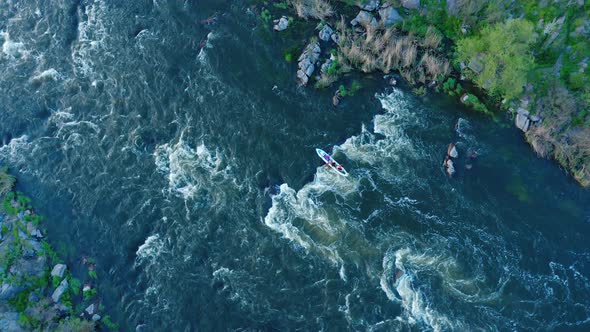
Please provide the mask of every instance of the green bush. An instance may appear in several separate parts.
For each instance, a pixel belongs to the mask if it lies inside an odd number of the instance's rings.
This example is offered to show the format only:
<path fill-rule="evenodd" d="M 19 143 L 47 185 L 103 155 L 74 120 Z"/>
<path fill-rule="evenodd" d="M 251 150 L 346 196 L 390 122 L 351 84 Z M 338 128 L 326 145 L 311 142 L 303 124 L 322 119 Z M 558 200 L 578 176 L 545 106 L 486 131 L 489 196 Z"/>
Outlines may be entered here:
<path fill-rule="evenodd" d="M 89 270 L 88 273 L 89 277 L 93 279 L 97 279 L 97 275 L 96 271 L 92 270 Z"/>
<path fill-rule="evenodd" d="M 118 324 L 113 323 L 109 315 L 105 315 L 102 319 L 101 321 L 108 329 L 113 330 L 117 330 L 118 328 Z"/>
<path fill-rule="evenodd" d="M 465 38 L 459 41 L 457 49 L 458 59 L 467 63 L 476 60 L 482 67 L 482 72 L 473 74 L 474 80 L 477 85 L 485 89 L 493 95 L 504 97 L 510 100 L 520 96 L 526 83 L 527 73 L 533 68 L 534 62 L 530 53 L 532 45 L 536 38 L 532 24 L 526 20 L 518 19 L 510 19 L 508 21 L 484 28 L 478 36 Z"/>
<path fill-rule="evenodd" d="M 348 91 L 346 89 L 344 85 L 340 85 L 339 88 L 340 95 L 343 97 L 346 97 L 348 95 Z"/>
<path fill-rule="evenodd" d="M 97 293 L 97 290 L 94 288 L 92 288 L 88 290 L 83 292 L 83 295 L 84 301 L 88 301 L 95 297 Z"/>

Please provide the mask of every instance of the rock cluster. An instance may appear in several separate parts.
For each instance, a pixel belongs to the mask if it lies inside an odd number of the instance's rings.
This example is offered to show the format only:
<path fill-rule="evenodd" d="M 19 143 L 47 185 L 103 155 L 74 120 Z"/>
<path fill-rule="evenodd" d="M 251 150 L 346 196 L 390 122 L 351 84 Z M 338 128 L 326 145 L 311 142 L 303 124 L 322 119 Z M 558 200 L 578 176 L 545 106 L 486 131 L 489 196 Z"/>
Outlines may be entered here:
<path fill-rule="evenodd" d="M 536 115 L 531 115 L 529 114 L 531 113 L 523 108 L 519 108 L 518 107 L 517 112 L 515 119 L 515 124 L 518 128 L 524 132 L 527 132 L 529 129 L 531 124 L 541 123 L 542 119 L 540 116 Z"/>
<path fill-rule="evenodd" d="M 317 41 L 311 41 L 305 48 L 298 60 L 298 66 L 297 77 L 299 84 L 303 86 L 307 84 L 315 69 L 316 64 L 319 60 L 321 49 Z"/>
<path fill-rule="evenodd" d="M 447 149 L 447 154 L 443 162 L 443 166 L 445 169 L 447 174 L 452 177 L 455 173 L 456 172 L 453 160 L 459 157 L 458 151 L 457 150 L 455 144 L 451 143 L 450 143 Z"/>

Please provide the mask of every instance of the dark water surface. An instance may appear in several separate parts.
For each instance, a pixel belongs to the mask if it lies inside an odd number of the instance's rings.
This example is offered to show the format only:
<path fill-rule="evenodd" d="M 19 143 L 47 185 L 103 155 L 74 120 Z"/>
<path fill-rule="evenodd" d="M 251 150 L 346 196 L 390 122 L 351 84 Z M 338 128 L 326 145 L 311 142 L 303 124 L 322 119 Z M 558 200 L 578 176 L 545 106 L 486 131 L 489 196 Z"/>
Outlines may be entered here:
<path fill-rule="evenodd" d="M 237 330 L 492 330 L 590 330 L 590 226 L 590 193 L 578 187 L 554 162 L 538 159 L 513 127 L 470 113 L 445 97 L 434 94 L 419 99 L 402 88 L 384 88 L 378 75 L 361 78 L 365 89 L 334 110 L 331 105 L 331 92 L 295 87 L 295 65 L 284 62 L 282 53 L 297 37 L 283 38 L 261 26 L 257 13 L 240 1 L 105 1 L 32 0 L 0 2 L 0 134 L 13 140 L 0 148 L 0 163 L 9 165 L 20 178 L 20 189 L 31 195 L 47 218 L 50 238 L 75 266 L 81 255 L 96 256 L 104 303 L 126 331 L 143 321 L 149 331 Z M 347 179 L 320 168 L 314 147 L 333 152 L 352 174 Z M 460 154 L 457 178 L 448 180 L 440 166 L 448 143 L 457 140 Z M 469 150 L 479 153 L 472 170 L 465 170 Z M 218 24 L 208 28 L 199 22 L 218 13 Z"/>

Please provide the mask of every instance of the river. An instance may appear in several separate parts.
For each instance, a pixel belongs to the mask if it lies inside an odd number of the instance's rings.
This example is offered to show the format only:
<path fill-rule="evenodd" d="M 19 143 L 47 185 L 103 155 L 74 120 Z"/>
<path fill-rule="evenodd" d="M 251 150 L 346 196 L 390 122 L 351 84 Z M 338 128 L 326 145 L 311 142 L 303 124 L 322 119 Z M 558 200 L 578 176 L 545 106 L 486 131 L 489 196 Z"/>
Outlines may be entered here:
<path fill-rule="evenodd" d="M 356 76 L 364 88 L 334 109 L 331 98 L 333 91 L 297 87 L 294 79 L 297 65 L 283 61 L 283 52 L 293 41 L 265 28 L 251 4 L 240 1 L 105 1 L 32 0 L 0 2 L 0 132 L 5 142 L 0 148 L 0 163 L 8 165 L 19 178 L 19 189 L 33 197 L 37 210 L 45 215 L 49 239 L 76 269 L 81 256 L 96 257 L 103 305 L 125 331 L 144 323 L 148 331 L 239 330 L 436 330 L 588 330 L 590 326 L 590 193 L 583 189 L 554 162 L 538 158 L 507 119 L 477 115 L 450 98 L 433 92 L 418 98 L 407 87 L 387 87 L 380 74 Z M 322 168 L 315 147 L 333 153 L 352 175 L 344 179 Z M 441 165 L 449 142 L 456 142 L 460 153 L 455 178 L 447 177 Z M 216 14 L 217 22 L 209 26 L 200 22 Z M 467 155 L 474 150 L 478 156 L 473 161 Z"/>

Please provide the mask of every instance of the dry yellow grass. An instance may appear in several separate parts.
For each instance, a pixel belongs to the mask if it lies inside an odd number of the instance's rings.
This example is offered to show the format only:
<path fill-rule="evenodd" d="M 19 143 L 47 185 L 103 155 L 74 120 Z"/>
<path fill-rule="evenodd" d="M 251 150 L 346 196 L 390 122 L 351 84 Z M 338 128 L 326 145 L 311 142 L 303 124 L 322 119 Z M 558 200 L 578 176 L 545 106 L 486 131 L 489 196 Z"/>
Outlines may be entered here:
<path fill-rule="evenodd" d="M 310 18 L 321 19 L 334 15 L 334 11 L 332 7 L 328 1 L 324 0 L 290 0 L 291 5 L 293 6 L 298 16 L 306 19 Z"/>
<path fill-rule="evenodd" d="M 438 33 L 438 31 L 431 26 L 428 29 L 426 34 L 421 44 L 423 48 L 429 48 L 434 50 L 438 48 L 442 40 L 442 36 Z"/>

